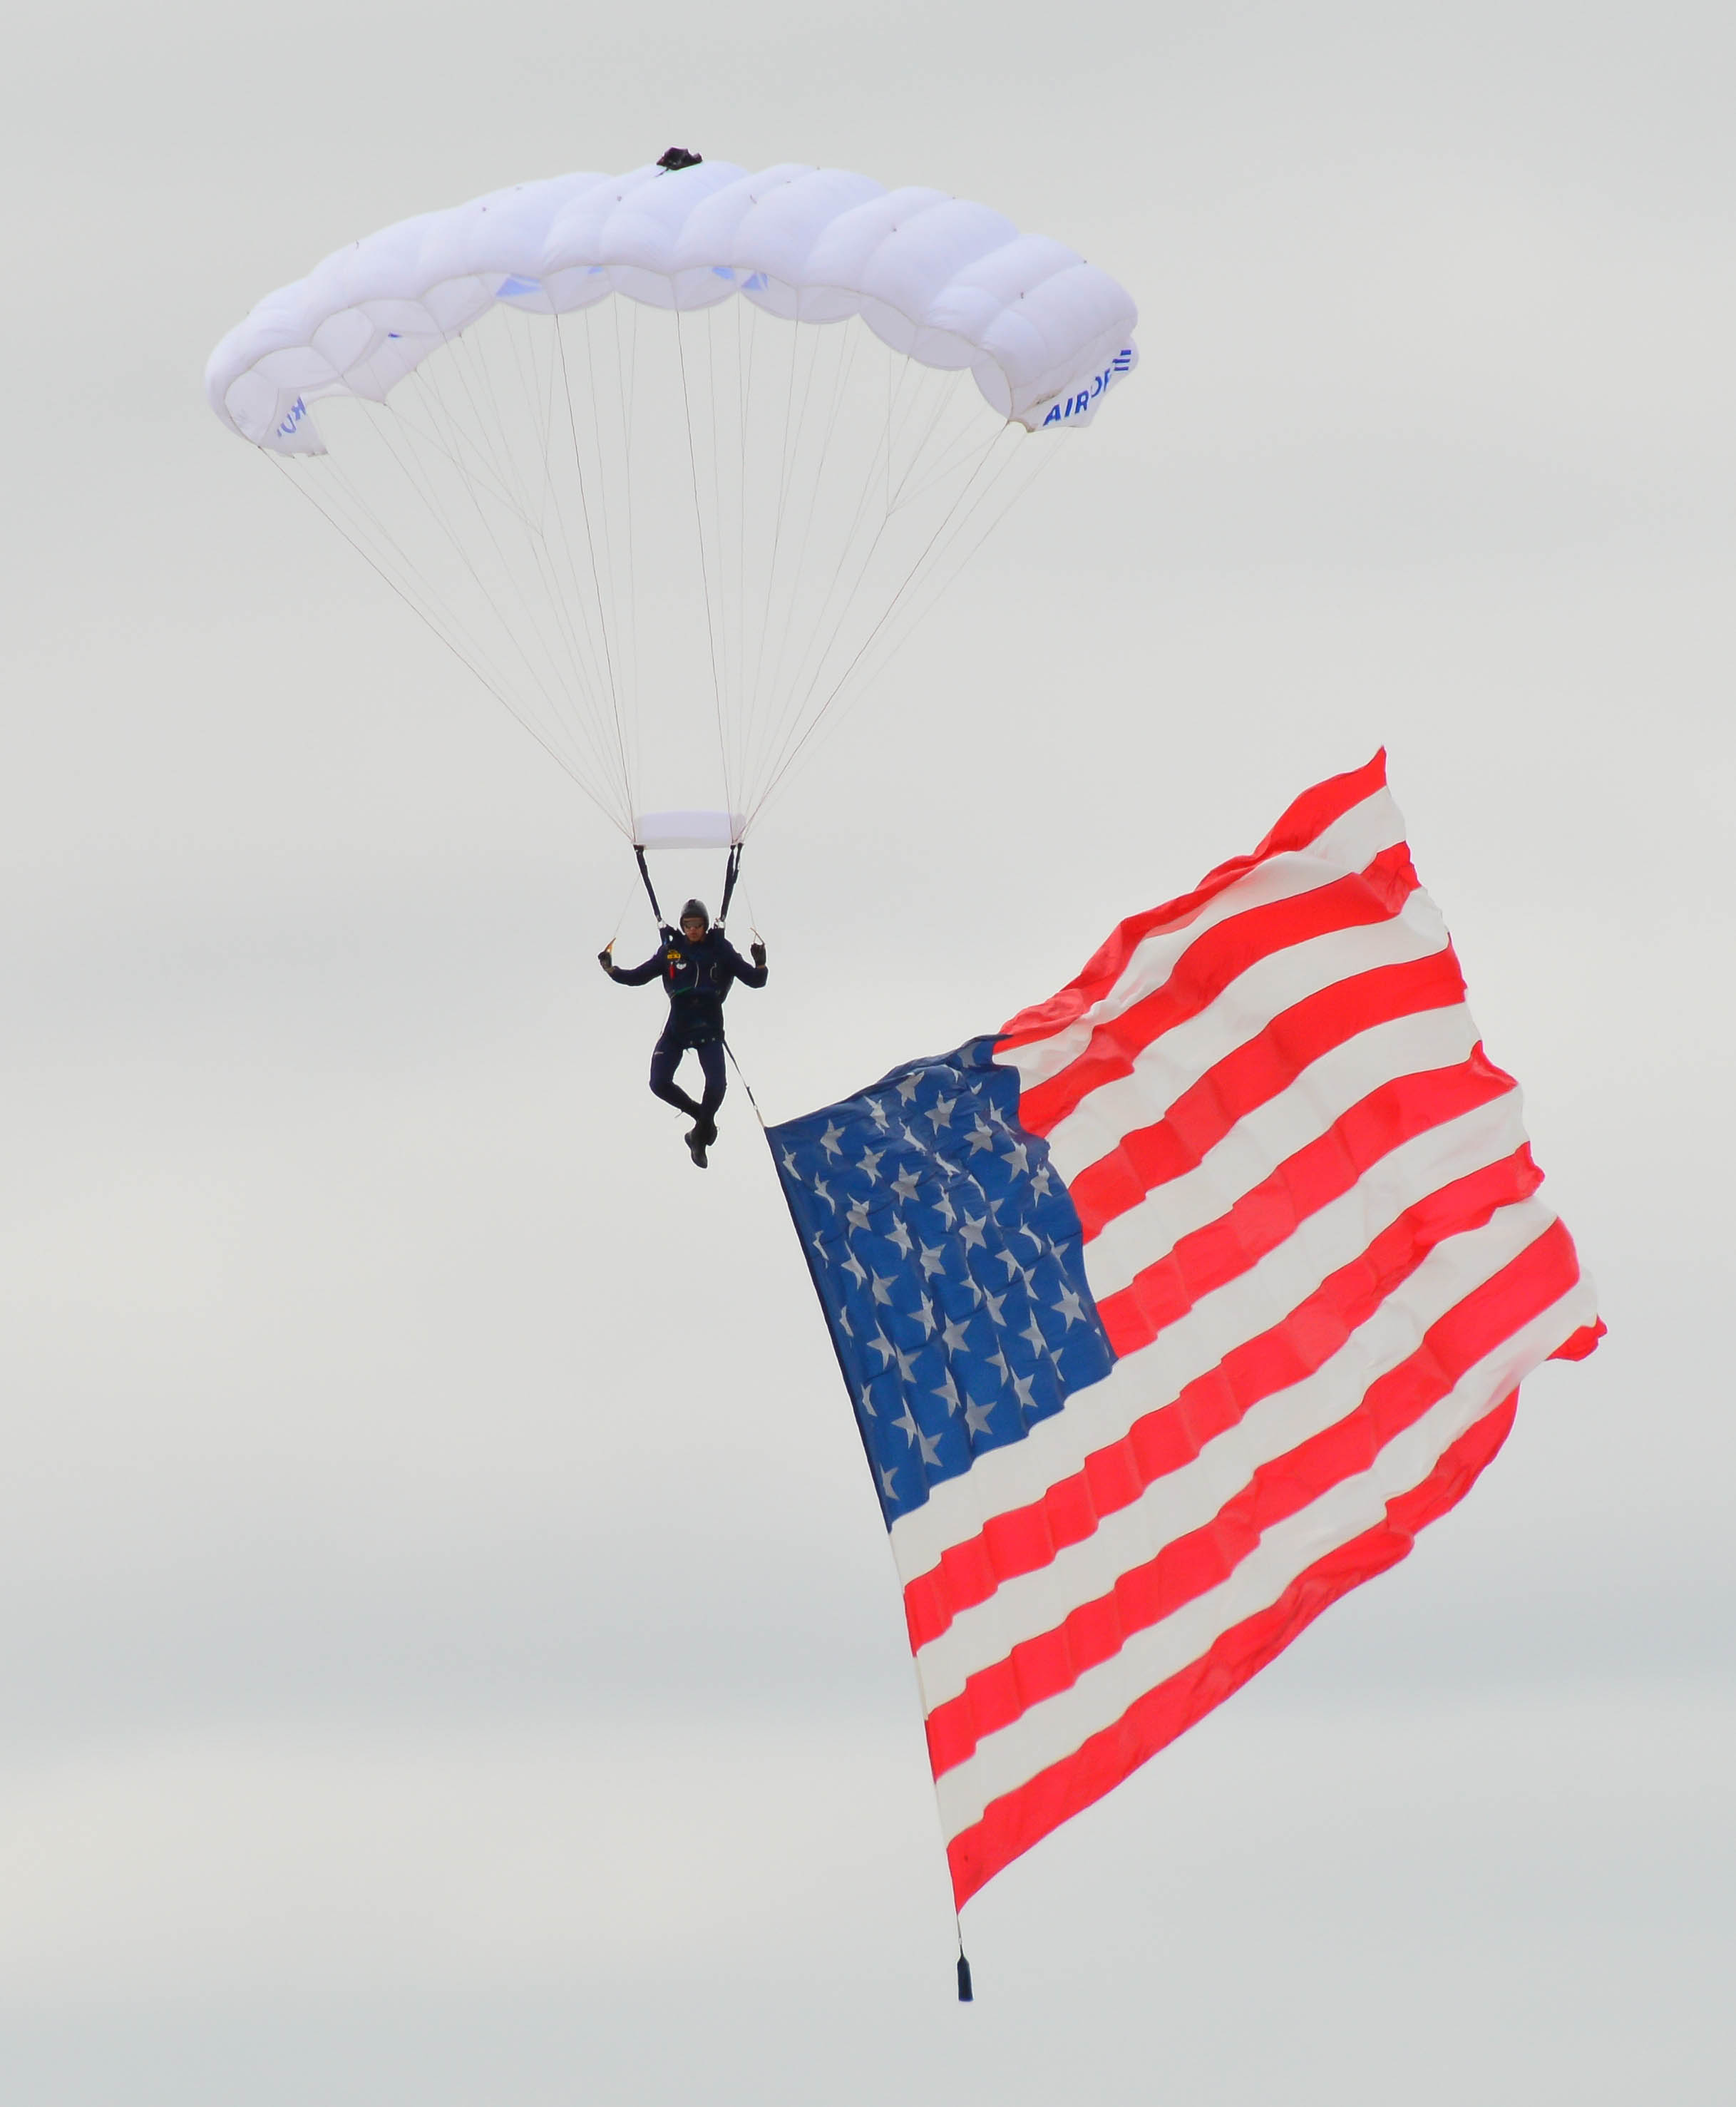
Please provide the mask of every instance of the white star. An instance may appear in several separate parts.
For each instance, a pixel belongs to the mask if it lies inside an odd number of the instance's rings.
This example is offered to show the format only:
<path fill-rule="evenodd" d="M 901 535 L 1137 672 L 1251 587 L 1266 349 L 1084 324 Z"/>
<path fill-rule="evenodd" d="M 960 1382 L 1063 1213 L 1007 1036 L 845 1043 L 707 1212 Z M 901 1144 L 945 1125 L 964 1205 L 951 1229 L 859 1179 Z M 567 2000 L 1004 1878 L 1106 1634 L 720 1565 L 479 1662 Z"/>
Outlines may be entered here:
<path fill-rule="evenodd" d="M 816 1175 L 814 1183 L 814 1189 L 818 1197 L 823 1199 L 835 1214 L 837 1211 L 837 1203 L 832 1198 L 823 1180 Z"/>
<path fill-rule="evenodd" d="M 984 1299 L 984 1291 L 968 1270 L 964 1278 L 963 1285 L 972 1298 L 973 1309 L 980 1307 Z"/>
<path fill-rule="evenodd" d="M 966 1215 L 961 1233 L 966 1249 L 985 1247 L 985 1231 L 989 1217 L 985 1216 L 974 1218 Z"/>
<path fill-rule="evenodd" d="M 1029 1341 L 1035 1352 L 1041 1353 L 1047 1351 L 1047 1343 L 1034 1312 L 1029 1323 L 1021 1335 Z"/>
<path fill-rule="evenodd" d="M 869 1386 L 864 1385 L 860 1386 L 859 1394 L 863 1411 L 871 1417 L 878 1417 L 872 1400 Z"/>
<path fill-rule="evenodd" d="M 908 1258 L 912 1250 L 912 1242 L 908 1230 L 902 1218 L 898 1218 L 887 1234 L 888 1239 L 896 1246 L 905 1258 Z"/>
<path fill-rule="evenodd" d="M 881 1481 L 883 1498 L 890 1501 L 898 1497 L 895 1492 L 894 1483 L 896 1471 L 883 1467 L 877 1467 Z"/>
<path fill-rule="evenodd" d="M 985 1149 L 992 1149 L 994 1138 L 992 1128 L 979 1116 L 968 1138 L 972 1155 Z"/>
<path fill-rule="evenodd" d="M 789 1176 L 800 1181 L 800 1174 L 792 1152 L 787 1148 L 780 1151 L 781 1158 L 785 1171 Z"/>
<path fill-rule="evenodd" d="M 821 1146 L 826 1152 L 829 1158 L 841 1157 L 840 1143 L 844 1130 L 833 1121 L 828 1121 L 828 1126 L 819 1139 Z"/>
<path fill-rule="evenodd" d="M 944 1187 L 935 1202 L 936 1211 L 941 1214 L 949 1230 L 955 1226 L 957 1220 L 957 1213 Z"/>
<path fill-rule="evenodd" d="M 893 1182 L 893 1190 L 904 1200 L 909 1201 L 916 1199 L 919 1182 L 918 1175 L 913 1170 L 907 1168 L 899 1172 Z"/>
<path fill-rule="evenodd" d="M 908 1074 L 899 1082 L 898 1092 L 900 1099 L 908 1103 L 914 1100 L 920 1082 L 920 1071 Z"/>
<path fill-rule="evenodd" d="M 843 1269 L 852 1275 L 859 1289 L 862 1287 L 867 1277 L 865 1271 L 854 1251 L 850 1251 L 843 1263 Z"/>
<path fill-rule="evenodd" d="M 904 1408 L 900 1416 L 893 1423 L 906 1433 L 908 1441 L 913 1446 L 920 1431 L 913 1416 L 908 1397 L 904 1402 Z"/>
<path fill-rule="evenodd" d="M 960 1167 L 937 1154 L 935 1159 L 938 1167 L 949 1179 L 957 1179 L 963 1175 Z"/>
<path fill-rule="evenodd" d="M 912 1379 L 914 1355 L 895 1348 L 894 1353 L 899 1366 L 900 1380 L 907 1383 Z"/>
<path fill-rule="evenodd" d="M 922 1462 L 926 1468 L 937 1468 L 940 1460 L 938 1453 L 938 1436 L 931 1437 L 919 1432 L 917 1439 Z"/>
<path fill-rule="evenodd" d="M 867 1203 L 864 1199 L 858 1198 L 851 1201 L 847 1211 L 847 1219 L 850 1226 L 866 1231 L 869 1227 Z"/>
<path fill-rule="evenodd" d="M 949 1416 L 956 1413 L 961 1399 L 952 1373 L 948 1370 L 940 1386 L 935 1388 L 932 1394 L 940 1398 L 945 1403 Z"/>
<path fill-rule="evenodd" d="M 1061 1290 L 1061 1301 L 1050 1306 L 1058 1314 L 1063 1314 L 1068 1331 L 1074 1321 L 1084 1321 L 1085 1315 L 1079 1295 L 1070 1287 L 1064 1286 Z"/>
<path fill-rule="evenodd" d="M 1021 1222 L 1017 1227 L 1016 1233 L 1029 1238 L 1039 1256 L 1043 1248 L 1043 1241 L 1041 1236 Z"/>
<path fill-rule="evenodd" d="M 1052 1237 L 1047 1239 L 1049 1253 L 1058 1262 L 1065 1263 L 1065 1248 L 1061 1243 L 1058 1242 Z"/>
<path fill-rule="evenodd" d="M 917 1309 L 913 1314 L 916 1320 L 922 1325 L 926 1338 L 932 1337 L 935 1327 L 935 1319 L 933 1304 L 926 1292 L 921 1294 Z"/>
<path fill-rule="evenodd" d="M 881 1277 L 876 1273 L 871 1275 L 872 1299 L 876 1305 L 890 1305 L 891 1301 L 889 1291 L 892 1282 L 890 1277 Z"/>
<path fill-rule="evenodd" d="M 1007 1269 L 1009 1284 L 1013 1275 L 1021 1271 L 1016 1259 L 1009 1249 L 1004 1247 L 994 1255 L 1003 1262 Z"/>
<path fill-rule="evenodd" d="M 1019 1175 L 1027 1173 L 1029 1166 L 1029 1152 L 1025 1143 L 1015 1143 L 1005 1154 L 1005 1159 Z"/>
<path fill-rule="evenodd" d="M 866 1101 L 878 1131 L 884 1133 L 887 1131 L 888 1125 L 886 1116 L 882 1102 L 877 1098 L 869 1098 Z"/>
<path fill-rule="evenodd" d="M 965 1420 L 967 1434 L 973 1438 L 986 1434 L 990 1429 L 990 1419 L 993 1408 L 992 1404 L 980 1404 L 973 1400 L 966 1399 Z"/>
<path fill-rule="evenodd" d="M 1034 1402 L 1031 1394 L 1034 1378 L 1014 1376 L 1013 1380 L 1016 1402 L 1021 1409 L 1027 1410 L 1032 1408 Z"/>
<path fill-rule="evenodd" d="M 991 1121 L 1005 1132 L 1011 1131 L 1004 1115 L 998 1104 L 991 1101 L 989 1108 L 989 1116 Z"/>
<path fill-rule="evenodd" d="M 997 1326 L 1004 1326 L 1006 1321 L 1001 1313 L 1008 1291 L 1004 1291 L 999 1296 L 985 1291 L 985 1299 L 990 1320 Z"/>
<path fill-rule="evenodd" d="M 822 1233 L 816 1231 L 810 1238 L 810 1243 L 823 1263 L 828 1263 Z"/>
<path fill-rule="evenodd" d="M 1046 1197 L 1051 1189 L 1052 1175 L 1051 1167 L 1045 1163 L 1032 1180 L 1032 1192 L 1037 1197 Z"/>
<path fill-rule="evenodd" d="M 924 1243 L 920 1247 L 919 1260 L 925 1279 L 936 1274 L 944 1274 L 943 1247 L 930 1247 Z"/>
<path fill-rule="evenodd" d="M 948 1353 L 967 1350 L 967 1320 L 954 1320 L 949 1318 L 943 1327 L 942 1346 Z"/>
<path fill-rule="evenodd" d="M 886 1151 L 864 1150 L 859 1167 L 867 1177 L 871 1185 L 877 1183 L 877 1166 Z"/>
<path fill-rule="evenodd" d="M 904 1139 L 909 1148 L 919 1154 L 926 1154 L 931 1146 L 927 1140 L 914 1131 L 908 1123 L 903 1123 L 901 1130 Z"/>
<path fill-rule="evenodd" d="M 1012 1372 L 1003 1351 L 998 1351 L 994 1355 L 987 1357 L 988 1364 L 998 1368 L 1000 1372 L 1000 1386 L 1003 1386 Z"/>
<path fill-rule="evenodd" d="M 868 1346 L 878 1351 L 882 1356 L 882 1373 L 890 1366 L 896 1354 L 896 1349 L 885 1337 L 882 1332 L 877 1329 L 875 1336 L 867 1342 Z"/>
<path fill-rule="evenodd" d="M 936 1136 L 942 1127 L 949 1127 L 953 1111 L 957 1102 L 956 1098 L 947 1098 L 943 1096 L 937 1098 L 926 1114 L 934 1128 Z"/>
<path fill-rule="evenodd" d="M 841 1308 L 837 1313 L 838 1323 L 846 1336 L 854 1337 L 853 1328 L 850 1324 L 847 1310 Z"/>

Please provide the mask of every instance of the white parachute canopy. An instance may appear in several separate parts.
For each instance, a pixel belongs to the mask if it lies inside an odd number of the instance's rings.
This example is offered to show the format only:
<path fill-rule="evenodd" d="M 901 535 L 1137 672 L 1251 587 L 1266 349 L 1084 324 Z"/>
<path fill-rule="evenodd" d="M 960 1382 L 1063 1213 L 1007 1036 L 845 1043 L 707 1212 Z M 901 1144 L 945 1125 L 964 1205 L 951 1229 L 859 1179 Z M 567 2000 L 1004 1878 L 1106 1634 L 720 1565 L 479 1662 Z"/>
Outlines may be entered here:
<path fill-rule="evenodd" d="M 702 801 L 738 842 L 829 714 L 871 679 L 1049 453 L 1052 434 L 1088 424 L 1107 389 L 1136 364 L 1133 302 L 1104 272 L 981 205 L 840 171 L 785 164 L 756 174 L 711 162 L 538 181 L 393 227 L 351 245 L 262 303 L 212 354 L 205 387 L 217 415 L 270 456 L 630 837 L 644 840 L 648 799 Z"/>

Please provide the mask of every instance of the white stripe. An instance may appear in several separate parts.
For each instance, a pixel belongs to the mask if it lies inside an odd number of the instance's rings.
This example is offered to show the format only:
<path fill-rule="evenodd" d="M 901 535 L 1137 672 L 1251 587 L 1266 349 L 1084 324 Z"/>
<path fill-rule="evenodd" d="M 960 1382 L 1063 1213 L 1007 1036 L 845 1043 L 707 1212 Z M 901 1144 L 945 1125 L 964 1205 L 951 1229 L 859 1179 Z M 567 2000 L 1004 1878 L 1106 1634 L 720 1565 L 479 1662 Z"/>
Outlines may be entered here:
<path fill-rule="evenodd" d="M 1086 1049 L 1097 1023 L 1115 1016 L 1168 979 L 1177 959 L 1200 933 L 1252 907 L 1307 892 L 1362 869 L 1384 849 L 1403 842 L 1403 820 L 1389 793 L 1384 788 L 1347 812 L 1303 851 L 1290 851 L 1268 858 L 1179 923 L 1168 923 L 1138 944 L 1109 992 L 1056 1032 L 997 1056 L 1018 1069 L 1024 1089 L 1057 1072 Z"/>
<path fill-rule="evenodd" d="M 1420 889 L 1412 892 L 1399 915 L 1378 923 L 1332 932 L 1267 955 L 1253 964 L 1200 1013 L 1160 1035 L 1136 1055 L 1130 1073 L 1106 1081 L 1090 1091 L 1047 1136 L 1052 1161 L 1068 1184 L 1087 1166 L 1114 1152 L 1128 1132 L 1152 1124 L 1206 1072 L 1254 1038 L 1292 1005 L 1343 980 L 1377 967 L 1411 961 L 1445 950 L 1449 941 L 1445 925 L 1433 902 Z"/>
<path fill-rule="evenodd" d="M 1213 1367 L 1233 1347 L 1282 1322 L 1332 1274 L 1358 1256 L 1406 1209 L 1448 1183 L 1511 1154 L 1525 1139 L 1517 1089 L 1416 1137 L 1382 1158 L 1352 1188 L 1299 1224 L 1296 1231 L 1246 1272 L 1207 1294 L 1146 1347 L 1118 1361 L 1103 1380 L 1072 1393 L 1061 1411 L 1037 1422 L 1024 1439 L 980 1454 L 968 1471 L 933 1485 L 927 1502 L 895 1519 L 889 1533 L 895 1561 L 906 1584 L 930 1569 L 949 1546 L 974 1538 L 993 1516 L 1038 1499 L 1052 1485 L 1079 1470 L 1087 1457 L 1120 1438 L 1136 1418 L 1173 1400 L 1186 1384 Z"/>
<path fill-rule="evenodd" d="M 1092 1534 L 1061 1550 L 1049 1565 L 1005 1581 L 990 1598 L 963 1611 L 916 1656 L 926 1710 L 960 1694 L 969 1675 L 1007 1657 L 1016 1643 L 1057 1627 L 1073 1610 L 1109 1593 L 1124 1575 L 1148 1562 L 1175 1539 L 1207 1524 L 1250 1483 L 1256 1471 L 1345 1417 L 1376 1381 L 1415 1353 L 1429 1328 L 1510 1262 L 1553 1224 L 1550 1210 L 1531 1200 L 1500 1210 L 1485 1225 L 1445 1241 L 1314 1375 L 1258 1401 L 1238 1423 L 1209 1441 L 1191 1462 L 1154 1481 L 1138 1501 L 1103 1516 Z"/>
<path fill-rule="evenodd" d="M 1388 1501 L 1425 1480 L 1450 1443 L 1478 1422 L 1580 1326 L 1592 1320 L 1595 1302 L 1583 1279 L 1554 1305 L 1514 1334 L 1468 1373 L 1444 1399 L 1381 1451 L 1370 1471 L 1340 1482 L 1330 1493 L 1266 1533 L 1258 1548 L 1222 1584 L 1156 1625 L 1133 1635 L 1115 1656 L 981 1742 L 971 1757 L 935 1781 L 944 1831 L 949 1840 L 980 1820 L 988 1804 L 1079 1749 L 1092 1735 L 1114 1724 L 1138 1698 L 1201 1657 L 1222 1633 L 1276 1602 L 1299 1573 L 1384 1519 Z"/>
<path fill-rule="evenodd" d="M 1186 1175 L 1158 1184 L 1141 1202 L 1112 1220 L 1083 1249 L 1084 1267 L 1094 1296 L 1101 1301 L 1130 1283 L 1139 1273 L 1170 1252 L 1182 1238 L 1218 1220 L 1292 1156 L 1326 1133 L 1337 1120 L 1381 1085 L 1401 1077 L 1464 1062 L 1477 1042 L 1476 1027 L 1463 1005 L 1415 1013 L 1379 1025 L 1331 1049 L 1298 1076 L 1283 1091 L 1244 1117 Z"/>

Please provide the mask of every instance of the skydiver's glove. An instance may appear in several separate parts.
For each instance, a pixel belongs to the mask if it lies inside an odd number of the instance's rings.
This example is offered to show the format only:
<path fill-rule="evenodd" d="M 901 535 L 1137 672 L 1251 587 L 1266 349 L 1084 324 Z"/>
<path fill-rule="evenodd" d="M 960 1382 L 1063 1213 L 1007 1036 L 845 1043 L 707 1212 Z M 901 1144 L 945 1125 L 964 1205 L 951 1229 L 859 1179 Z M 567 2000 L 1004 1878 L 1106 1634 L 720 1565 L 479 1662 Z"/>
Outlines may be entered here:
<path fill-rule="evenodd" d="M 614 972 L 612 956 L 612 946 L 607 946 L 598 954 L 598 961 L 602 968 L 612 977 Z"/>
<path fill-rule="evenodd" d="M 756 968 L 764 968 L 767 962 L 767 950 L 764 941 L 756 941 L 750 945 L 750 955 L 752 963 Z"/>

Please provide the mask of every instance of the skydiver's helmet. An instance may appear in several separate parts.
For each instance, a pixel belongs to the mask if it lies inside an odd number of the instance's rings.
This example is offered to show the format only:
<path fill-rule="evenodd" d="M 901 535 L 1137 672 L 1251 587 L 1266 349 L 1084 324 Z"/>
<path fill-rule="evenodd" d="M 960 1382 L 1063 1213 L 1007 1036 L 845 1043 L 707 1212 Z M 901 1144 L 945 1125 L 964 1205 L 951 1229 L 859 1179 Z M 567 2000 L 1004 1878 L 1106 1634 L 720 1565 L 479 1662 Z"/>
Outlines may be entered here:
<path fill-rule="evenodd" d="M 703 156 L 681 147 L 670 147 L 659 159 L 656 164 L 666 173 L 701 164 Z"/>
<path fill-rule="evenodd" d="M 702 901 L 696 898 L 691 898 L 683 905 L 678 920 L 684 925 L 689 919 L 699 919 L 707 931 L 711 927 L 708 910 Z"/>

